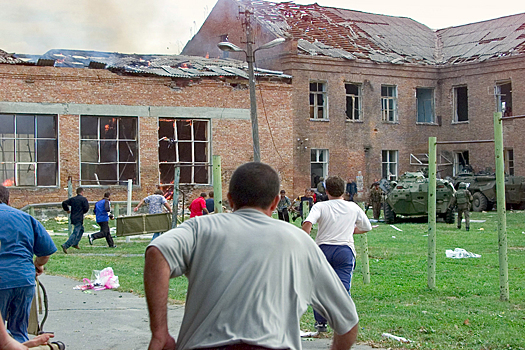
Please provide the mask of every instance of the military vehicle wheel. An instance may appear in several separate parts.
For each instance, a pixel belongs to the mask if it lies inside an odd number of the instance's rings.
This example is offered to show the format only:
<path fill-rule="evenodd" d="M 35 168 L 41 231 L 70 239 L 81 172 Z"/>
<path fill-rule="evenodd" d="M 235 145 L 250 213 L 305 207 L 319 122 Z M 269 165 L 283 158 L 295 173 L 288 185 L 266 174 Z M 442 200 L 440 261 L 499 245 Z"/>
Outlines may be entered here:
<path fill-rule="evenodd" d="M 395 223 L 396 215 L 388 203 L 384 203 L 384 213 L 385 223 L 390 224 L 391 224 Z"/>
<path fill-rule="evenodd" d="M 488 207 L 488 201 L 485 195 L 480 192 L 477 192 L 473 194 L 472 210 L 477 212 L 486 211 Z"/>
<path fill-rule="evenodd" d="M 455 221 L 455 217 L 454 212 L 451 207 L 446 211 L 444 218 L 445 223 L 449 224 L 453 224 Z"/>
<path fill-rule="evenodd" d="M 494 208 L 494 203 L 489 201 L 487 203 L 487 209 L 485 210 L 490 211 Z"/>

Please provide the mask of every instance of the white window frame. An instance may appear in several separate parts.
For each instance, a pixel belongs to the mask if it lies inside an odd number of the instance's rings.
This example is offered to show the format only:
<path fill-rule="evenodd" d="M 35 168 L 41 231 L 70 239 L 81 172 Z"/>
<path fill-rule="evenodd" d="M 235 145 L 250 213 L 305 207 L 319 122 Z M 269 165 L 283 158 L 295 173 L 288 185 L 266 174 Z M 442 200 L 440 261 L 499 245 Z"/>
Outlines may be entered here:
<path fill-rule="evenodd" d="M 211 121 L 207 119 L 177 118 L 171 117 L 159 117 L 159 183 L 164 186 L 168 186 L 173 184 L 173 179 L 165 175 L 170 174 L 170 170 L 163 168 L 167 166 L 172 167 L 181 167 L 181 177 L 179 183 L 187 185 L 209 185 L 211 182 L 211 126 Z M 191 132 L 190 139 L 177 140 L 177 128 L 180 122 L 187 123 L 191 128 Z M 170 149 L 174 146 L 174 161 L 163 161 L 164 157 L 160 154 L 161 150 L 161 143 L 168 144 Z M 173 137 L 166 138 L 160 134 L 161 130 L 160 125 L 161 122 L 173 122 Z M 191 143 L 191 161 L 181 161 L 180 146 L 182 143 L 187 144 Z M 205 130 L 205 140 L 199 140 L 195 139 L 195 122 L 206 123 Z M 196 160 L 198 156 L 195 151 L 197 143 L 200 147 L 204 146 L 205 156 L 205 160 Z M 202 182 L 197 182 L 196 177 L 196 172 L 205 170 L 205 176 L 208 181 Z M 164 171 L 168 171 L 164 176 L 168 181 L 167 183 L 162 179 Z M 184 172 L 189 170 L 189 181 L 186 181 L 187 176 Z"/>
<path fill-rule="evenodd" d="M 310 176 L 312 179 L 314 174 L 311 168 L 315 165 L 319 165 L 320 163 L 322 170 L 322 174 L 316 174 L 326 179 L 327 175 L 328 177 L 329 155 L 329 150 L 327 149 L 311 149 L 310 152 Z M 314 158 L 313 160 L 311 159 Z"/>
<path fill-rule="evenodd" d="M 328 120 L 328 104 L 327 87 L 327 83 L 323 81 L 310 81 L 309 86 L 309 109 L 310 120 Z M 312 89 L 312 84 L 316 84 L 316 88 L 314 92 Z M 322 105 L 319 105 L 319 97 L 322 97 Z M 321 108 L 321 115 L 319 115 L 319 111 Z M 319 92 L 319 86 L 322 89 Z"/>
<path fill-rule="evenodd" d="M 363 115 L 362 106 L 362 84 L 359 83 L 345 82 L 346 106 L 345 104 L 346 121 L 362 121 L 362 113 Z M 355 94 L 347 93 L 346 89 L 347 85 L 352 85 L 357 87 L 357 95 Z M 352 111 L 348 111 L 348 101 L 350 98 L 352 101 L 352 107 L 353 105 Z"/>
<path fill-rule="evenodd" d="M 454 159 L 453 172 L 453 176 L 456 176 L 461 173 L 463 169 L 459 168 L 462 166 L 460 158 L 463 158 L 463 162 L 465 166 L 468 166 L 470 163 L 469 159 L 470 155 L 468 150 L 456 150 L 458 151 L 454 151 Z M 464 159 L 466 154 L 468 159 Z"/>
<path fill-rule="evenodd" d="M 128 178 L 122 177 L 122 170 L 129 164 L 133 164 L 135 167 L 134 177 L 132 179 L 134 185 L 139 185 L 139 175 L 140 171 L 139 156 L 139 118 L 134 116 L 118 116 L 96 115 L 80 115 L 80 145 L 79 149 L 80 171 L 80 185 L 86 187 L 126 186 Z M 117 170 L 116 179 L 100 179 L 96 173 L 94 173 L 94 179 L 83 178 L 83 174 L 82 167 L 92 165 L 110 165 L 115 163 Z M 101 126 L 102 118 L 116 119 L 116 134 L 115 139 L 111 139 L 101 138 Z M 84 138 L 82 130 L 82 118 L 97 118 L 97 138 Z M 121 119 L 133 118 L 135 121 L 135 139 L 120 138 Z M 109 162 L 102 162 L 101 157 L 103 152 L 102 145 L 105 142 L 116 142 L 116 160 Z M 132 162 L 120 160 L 120 147 L 122 142 L 131 143 L 135 143 L 134 154 L 135 161 Z M 89 161 L 86 159 L 83 160 L 83 142 L 87 144 L 96 142 L 97 146 L 97 161 Z"/>
<path fill-rule="evenodd" d="M 0 160 L 0 171 L 4 173 L 0 179 L 2 179 L 2 184 L 7 187 L 56 187 L 59 176 L 58 166 L 59 162 L 58 135 L 58 115 L 30 114 L 1 114 L 4 116 L 14 117 L 14 134 L 7 136 L 0 136 L 0 151 L 5 152 L 4 148 L 8 145 L 7 141 L 13 145 L 12 153 L 13 158 L 5 160 L 3 155 Z M 38 124 L 39 117 L 54 117 L 54 129 L 55 137 L 39 137 Z M 54 143 L 56 153 L 55 161 L 40 161 L 38 143 L 44 141 L 48 142 L 50 141 Z M 55 169 L 55 178 L 53 184 L 43 185 L 38 183 L 39 164 L 41 168 L 45 165 L 54 165 Z M 22 117 L 34 117 L 34 134 L 18 134 L 18 120 Z M 19 160 L 21 155 L 19 153 L 27 153 L 27 151 L 22 151 L 21 147 L 21 143 L 26 143 L 30 148 L 30 158 L 35 158 L 30 160 Z M 33 174 L 25 179 L 32 179 L 31 183 L 27 184 L 21 184 L 20 172 L 28 173 L 30 170 Z M 12 165 L 12 169 L 7 169 L 8 165 Z M 49 153 L 47 149 L 42 153 Z M 8 150 L 9 154 L 12 151 Z"/>
<path fill-rule="evenodd" d="M 389 123 L 394 123 L 398 122 L 398 94 L 396 85 L 387 85 L 383 84 L 385 85 L 381 85 L 381 105 L 382 121 Z M 388 90 L 386 95 L 382 94 L 385 87 Z"/>
<path fill-rule="evenodd" d="M 511 176 L 515 174 L 515 163 L 514 152 L 513 148 L 505 148 L 504 151 L 504 155 L 505 173 Z"/>
<path fill-rule="evenodd" d="M 398 164 L 399 154 L 398 150 L 382 150 L 382 177 L 390 181 L 396 181 L 398 178 Z"/>
<path fill-rule="evenodd" d="M 420 124 L 435 124 L 435 88 L 426 88 L 420 87 L 422 88 L 416 88 L 416 111 L 417 117 L 416 122 Z M 420 116 L 420 104 L 423 108 L 424 113 L 428 110 L 426 108 L 428 102 L 430 103 L 430 120 L 425 120 L 427 115 L 426 113 Z M 430 99 L 423 99 L 418 93 L 423 91 L 427 91 L 426 92 L 430 91 Z"/>
<path fill-rule="evenodd" d="M 456 123 L 467 123 L 469 122 L 469 118 L 468 97 L 468 86 L 466 85 L 460 85 L 462 86 L 457 86 L 453 87 L 453 97 L 454 113 L 453 122 Z M 459 104 L 458 101 L 458 89 L 462 89 L 463 88 L 467 89 L 466 90 L 466 120 L 459 120 L 458 111 Z"/>
<path fill-rule="evenodd" d="M 512 114 L 512 86 L 511 81 L 506 81 L 502 82 L 498 82 L 495 87 L 496 101 L 497 105 L 496 106 L 496 110 L 497 112 L 501 112 L 504 116 L 511 116 Z M 505 85 L 510 85 L 510 96 L 503 98 L 501 87 Z M 510 104 L 509 105 L 508 100 L 510 100 Z M 505 100 L 507 101 L 502 101 Z"/>

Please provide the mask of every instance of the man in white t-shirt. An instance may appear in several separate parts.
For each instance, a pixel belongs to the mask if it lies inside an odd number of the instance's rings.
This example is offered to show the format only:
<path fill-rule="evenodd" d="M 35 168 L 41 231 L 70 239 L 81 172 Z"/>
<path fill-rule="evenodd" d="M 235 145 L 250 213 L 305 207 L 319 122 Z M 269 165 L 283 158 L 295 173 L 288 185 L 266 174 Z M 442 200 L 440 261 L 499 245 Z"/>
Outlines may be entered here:
<path fill-rule="evenodd" d="M 334 330 L 332 350 L 348 350 L 355 341 L 358 330 L 358 318 L 353 301 L 317 245 L 297 227 L 271 217 L 279 201 L 279 175 L 269 166 L 258 161 L 241 165 L 232 175 L 229 186 L 228 200 L 235 212 L 201 216 L 187 221 L 151 242 L 145 253 L 144 284 L 152 335 L 148 350 L 222 349 L 227 350 L 301 349 L 300 318 L 310 304 L 320 311 Z M 184 315 L 177 342 L 171 336 L 168 329 L 167 306 L 169 279 L 184 275 L 189 279 Z"/>
<path fill-rule="evenodd" d="M 365 213 L 356 203 L 344 200 L 343 195 L 345 191 L 345 182 L 340 176 L 329 176 L 325 182 L 327 195 L 329 200 L 316 203 L 312 208 L 302 227 L 304 231 L 310 234 L 313 224 L 318 223 L 318 232 L 315 240 L 325 255 L 328 261 L 340 279 L 347 291 L 350 291 L 352 274 L 355 266 L 355 257 L 356 255 L 354 243 L 353 234 L 360 234 L 370 231 L 372 227 Z M 315 328 L 320 332 L 327 332 L 327 320 L 318 312 L 314 309 L 314 316 L 316 320 Z"/>

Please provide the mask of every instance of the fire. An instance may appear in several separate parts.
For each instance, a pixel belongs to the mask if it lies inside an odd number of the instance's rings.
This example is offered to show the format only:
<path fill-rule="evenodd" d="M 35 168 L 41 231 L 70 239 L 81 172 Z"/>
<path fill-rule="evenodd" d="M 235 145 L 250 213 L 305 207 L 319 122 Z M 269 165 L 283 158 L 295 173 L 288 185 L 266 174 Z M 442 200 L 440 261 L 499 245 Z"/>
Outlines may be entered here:
<path fill-rule="evenodd" d="M 14 183 L 14 179 L 12 178 L 10 179 L 6 179 L 2 184 L 3 186 L 8 187 L 12 186 L 16 183 Z"/>

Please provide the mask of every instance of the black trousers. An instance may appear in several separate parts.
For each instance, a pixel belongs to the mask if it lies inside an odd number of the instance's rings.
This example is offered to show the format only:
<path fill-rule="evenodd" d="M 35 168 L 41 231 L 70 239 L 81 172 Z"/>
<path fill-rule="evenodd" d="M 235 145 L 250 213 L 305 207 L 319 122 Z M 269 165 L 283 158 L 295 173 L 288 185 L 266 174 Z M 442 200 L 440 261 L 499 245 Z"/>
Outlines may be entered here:
<path fill-rule="evenodd" d="M 97 223 L 100 227 L 100 231 L 96 233 L 93 234 L 92 237 L 93 240 L 101 238 L 106 238 L 107 243 L 109 247 L 110 247 L 114 246 L 114 242 L 111 236 L 108 221 L 104 222 L 97 222 Z"/>
<path fill-rule="evenodd" d="M 278 210 L 278 216 L 279 220 L 280 220 L 284 221 L 289 222 L 289 217 L 288 210 L 289 209 L 285 208 L 281 211 Z"/>

